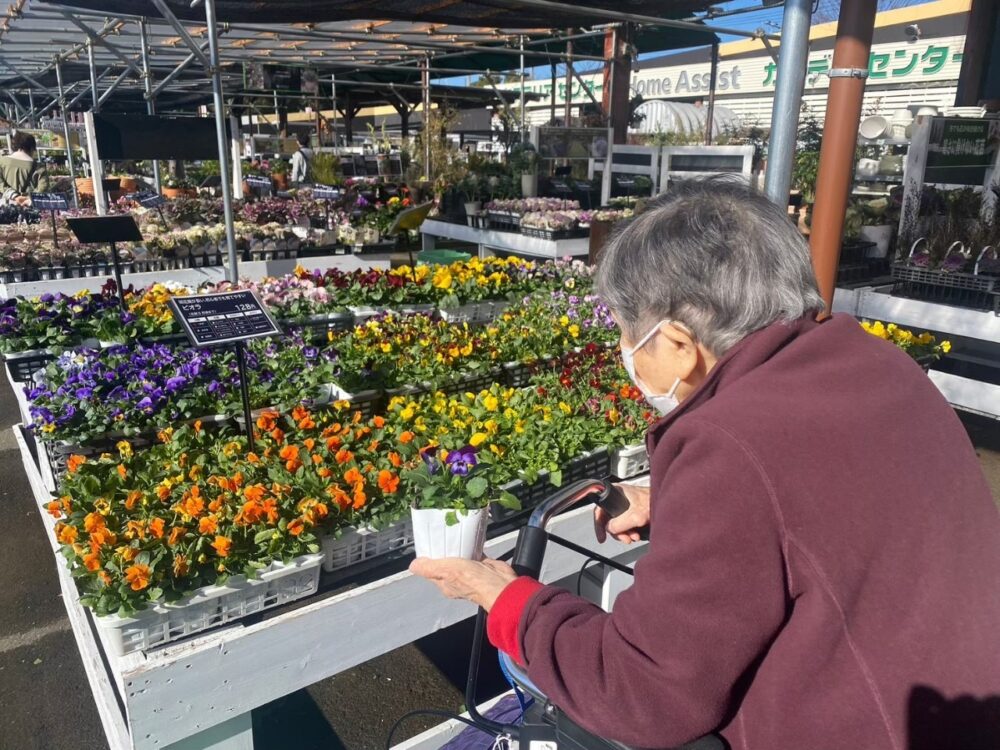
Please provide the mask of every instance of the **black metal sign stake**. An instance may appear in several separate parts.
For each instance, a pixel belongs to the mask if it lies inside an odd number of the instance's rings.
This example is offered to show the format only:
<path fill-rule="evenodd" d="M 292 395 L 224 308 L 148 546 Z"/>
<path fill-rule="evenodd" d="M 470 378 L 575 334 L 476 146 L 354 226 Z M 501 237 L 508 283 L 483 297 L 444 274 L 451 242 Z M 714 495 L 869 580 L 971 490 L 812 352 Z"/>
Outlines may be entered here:
<path fill-rule="evenodd" d="M 81 244 L 109 244 L 111 249 L 114 276 L 119 302 L 123 309 L 125 305 L 120 260 L 118 255 L 116 243 L 123 242 L 141 242 L 143 238 L 133 217 L 129 215 L 111 215 L 113 216 L 78 218 L 69 218 L 66 222 Z"/>
<path fill-rule="evenodd" d="M 256 452 L 254 434 L 254 424 L 249 393 L 249 380 L 246 363 L 246 344 L 242 341 L 235 343 L 243 409 L 246 426 L 246 432 L 249 452 Z"/>
<path fill-rule="evenodd" d="M 246 356 L 246 341 L 280 334 L 280 328 L 258 296 L 251 290 L 235 290 L 227 292 L 171 298 L 169 303 L 175 317 L 180 323 L 192 345 L 198 347 L 216 346 L 233 343 L 236 353 L 243 410 L 249 450 L 254 451 L 255 445 Z"/>

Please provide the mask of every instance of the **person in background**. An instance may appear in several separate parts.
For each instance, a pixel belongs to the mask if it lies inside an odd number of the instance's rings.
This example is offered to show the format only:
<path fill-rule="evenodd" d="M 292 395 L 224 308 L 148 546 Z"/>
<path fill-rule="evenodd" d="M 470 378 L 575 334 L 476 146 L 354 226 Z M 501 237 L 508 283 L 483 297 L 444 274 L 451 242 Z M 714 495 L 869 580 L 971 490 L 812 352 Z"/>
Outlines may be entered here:
<path fill-rule="evenodd" d="M 36 158 L 37 148 L 35 138 L 29 134 L 18 132 L 12 138 L 13 149 L 11 155 L 0 157 L 0 186 L 3 202 L 8 203 L 13 202 L 24 203 L 30 200 L 30 194 L 34 192 L 44 192 L 47 181 L 43 171 L 38 171 Z"/>
<path fill-rule="evenodd" d="M 852 316 L 839 314 L 817 322 L 822 307 L 806 243 L 780 207 L 740 185 L 713 180 L 678 183 L 614 236 L 601 254 L 594 285 L 621 328 L 621 347 L 625 368 L 662 419 L 649 428 L 650 487 L 623 486 L 631 507 L 615 519 L 596 511 L 596 536 L 631 543 L 648 529 L 648 549 L 636 566 L 634 584 L 617 598 L 610 613 L 562 588 L 519 576 L 503 562 L 416 559 L 410 570 L 435 582 L 447 596 L 471 600 L 488 611 L 488 638 L 525 667 L 533 684 L 586 730 L 632 747 L 666 749 L 718 732 L 733 750 L 996 750 L 1000 745 L 1000 515 L 967 434 L 954 411 L 921 368 L 899 349 L 866 333 Z"/>
<path fill-rule="evenodd" d="M 299 149 L 293 154 L 291 162 L 291 182 L 295 185 L 302 184 L 308 182 L 310 177 L 310 165 L 313 153 L 308 146 L 308 139 L 303 135 L 298 135 Z"/>

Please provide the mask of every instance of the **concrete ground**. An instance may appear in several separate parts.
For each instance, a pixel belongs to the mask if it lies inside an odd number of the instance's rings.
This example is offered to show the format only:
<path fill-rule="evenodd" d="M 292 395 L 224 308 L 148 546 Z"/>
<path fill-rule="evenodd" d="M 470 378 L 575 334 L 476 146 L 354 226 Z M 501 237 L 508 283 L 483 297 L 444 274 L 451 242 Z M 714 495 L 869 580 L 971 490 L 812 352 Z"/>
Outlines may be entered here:
<path fill-rule="evenodd" d="M 59 595 L 51 548 L 44 538 L 10 428 L 18 420 L 14 399 L 5 381 L 0 392 L 0 506 L 3 510 L 0 563 L 7 585 L 0 587 L 0 750 L 105 750 L 107 744 Z M 459 709 L 462 705 L 471 627 L 466 622 L 255 710 L 254 714 L 255 750 L 375 750 L 384 747 L 387 730 L 398 717 L 415 708 Z M 1000 506 L 1000 423 L 971 417 L 964 419 Z M 492 652 L 484 655 L 480 701 L 500 691 L 502 684 Z M 434 718 L 409 722 L 399 738 L 414 734 L 440 721 Z"/>

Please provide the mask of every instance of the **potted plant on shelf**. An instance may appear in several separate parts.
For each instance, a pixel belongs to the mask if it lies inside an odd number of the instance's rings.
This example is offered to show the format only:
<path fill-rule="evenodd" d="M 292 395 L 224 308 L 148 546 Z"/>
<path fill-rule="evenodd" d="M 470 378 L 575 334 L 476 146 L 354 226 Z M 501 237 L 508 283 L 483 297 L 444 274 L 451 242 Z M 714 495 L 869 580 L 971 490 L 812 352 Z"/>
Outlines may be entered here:
<path fill-rule="evenodd" d="M 174 199 L 184 197 L 192 197 L 197 195 L 196 187 L 191 182 L 186 179 L 172 175 L 163 182 L 162 193 L 166 199 Z"/>
<path fill-rule="evenodd" d="M 475 218 L 481 213 L 482 207 L 481 195 L 483 186 L 478 175 L 470 172 L 461 181 L 458 186 L 465 199 L 464 206 L 467 222 L 471 226 L 473 225 Z"/>
<path fill-rule="evenodd" d="M 859 201 L 857 207 L 862 225 L 859 230 L 859 239 L 865 242 L 874 242 L 876 247 L 868 253 L 870 258 L 886 258 L 892 242 L 894 227 L 889 216 L 890 202 L 886 197 L 872 200 Z"/>
<path fill-rule="evenodd" d="M 276 190 L 283 191 L 288 190 L 290 182 L 289 173 L 289 164 L 283 160 L 277 160 L 272 165 L 270 175 Z"/>
<path fill-rule="evenodd" d="M 516 173 L 520 173 L 522 196 L 528 198 L 537 196 L 538 182 L 537 168 L 538 164 L 538 154 L 533 145 L 529 143 L 517 144 L 512 150 L 509 159 L 511 169 Z"/>
<path fill-rule="evenodd" d="M 489 515 L 488 480 L 479 474 L 480 464 L 477 458 L 477 449 L 470 444 L 449 452 L 436 446 L 429 446 L 420 451 L 421 465 L 404 472 L 403 480 L 418 493 L 410 507 L 416 556 L 433 558 L 454 557 L 473 560 L 481 560 Z"/>

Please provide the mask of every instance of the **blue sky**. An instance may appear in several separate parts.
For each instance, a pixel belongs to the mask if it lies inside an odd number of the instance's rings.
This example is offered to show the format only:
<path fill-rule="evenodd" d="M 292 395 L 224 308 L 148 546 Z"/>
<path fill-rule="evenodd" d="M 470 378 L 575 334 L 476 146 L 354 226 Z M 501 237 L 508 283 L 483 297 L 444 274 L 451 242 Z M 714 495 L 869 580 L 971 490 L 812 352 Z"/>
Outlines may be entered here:
<path fill-rule="evenodd" d="M 780 33 L 783 10 L 783 6 L 762 7 L 762 0 L 722 0 L 716 6 L 727 13 L 733 11 L 744 11 L 717 19 L 716 23 L 725 27 L 750 31 L 761 29 L 771 33 Z M 839 14 L 840 0 L 817 0 L 812 22 L 819 23 L 835 20 Z M 878 7 L 880 11 L 921 4 L 930 0 L 878 0 Z M 590 72 L 602 68 L 602 63 L 590 61 L 585 62 L 581 61 L 573 65 L 578 73 Z M 470 77 L 464 76 L 445 79 L 438 82 L 463 85 L 470 81 Z M 639 60 L 662 56 L 663 52 L 649 52 L 640 54 Z M 539 68 L 537 74 L 548 78 L 550 74 L 550 67 Z M 720 40 L 724 42 L 736 40 L 741 37 L 729 35 L 720 35 Z M 560 69 L 564 74 L 566 68 L 560 65 Z"/>

